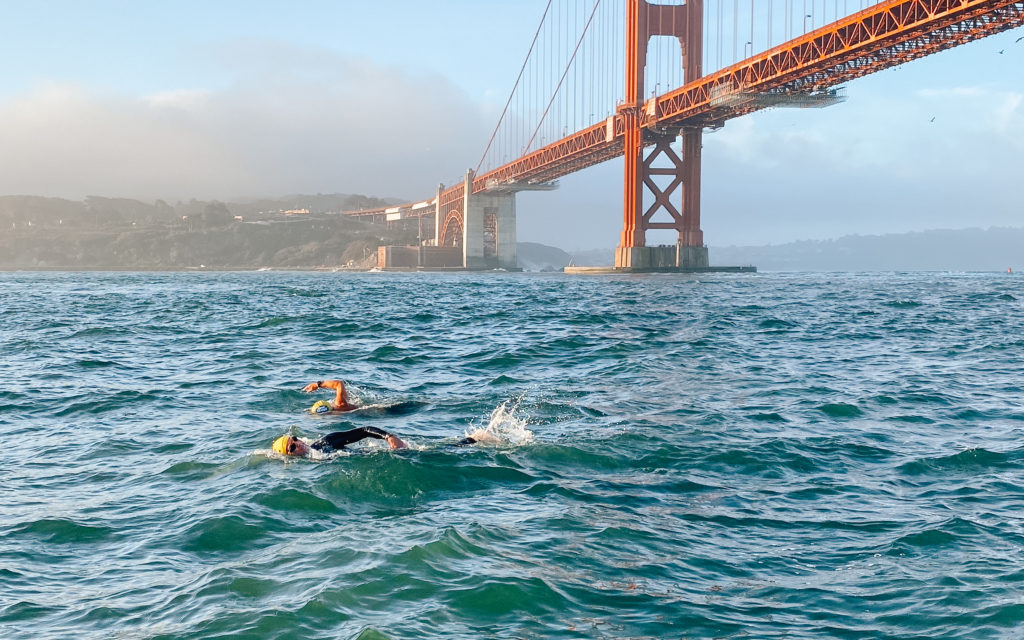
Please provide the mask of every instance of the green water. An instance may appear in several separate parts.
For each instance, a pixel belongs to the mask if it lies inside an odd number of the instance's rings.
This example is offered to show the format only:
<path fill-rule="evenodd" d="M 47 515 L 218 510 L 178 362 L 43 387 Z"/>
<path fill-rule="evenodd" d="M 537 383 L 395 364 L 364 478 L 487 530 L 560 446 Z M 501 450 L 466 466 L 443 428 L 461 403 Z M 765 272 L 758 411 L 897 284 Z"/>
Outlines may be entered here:
<path fill-rule="evenodd" d="M 0 637 L 9 638 L 944 638 L 1019 638 L 1024 617 L 1024 449 L 1022 280 L 1005 274 L 768 274 L 584 278 L 521 275 L 257 274 L 13 274 L 0 274 L 0 479 Z M 325 460 L 283 459 L 266 451 L 285 432 L 308 438 L 361 425 L 396 432 L 412 446 L 397 452 L 368 440 Z M 306 382 L 342 377 L 365 410 L 324 418 L 302 413 L 320 395 L 300 392 Z M 486 429 L 498 444 L 450 446 L 476 429 Z"/>

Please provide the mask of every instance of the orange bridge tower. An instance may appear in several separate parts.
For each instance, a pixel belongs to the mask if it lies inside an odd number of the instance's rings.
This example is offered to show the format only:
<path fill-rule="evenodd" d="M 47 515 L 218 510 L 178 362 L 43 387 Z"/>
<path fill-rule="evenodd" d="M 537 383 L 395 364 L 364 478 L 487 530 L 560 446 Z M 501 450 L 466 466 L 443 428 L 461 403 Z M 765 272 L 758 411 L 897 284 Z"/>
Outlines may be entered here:
<path fill-rule="evenodd" d="M 657 121 L 657 101 L 653 98 L 644 105 L 645 72 L 649 40 L 656 36 L 670 36 L 679 39 L 686 84 L 702 78 L 703 34 L 703 0 L 689 0 L 683 5 L 660 5 L 641 0 L 626 0 L 626 33 L 625 102 L 618 108 L 625 124 L 624 143 L 625 167 L 624 196 L 624 224 L 614 266 L 630 268 L 707 268 L 708 254 L 700 224 L 700 197 L 702 126 L 665 131 L 644 124 Z M 674 229 L 679 233 L 676 247 L 646 247 L 646 231 L 650 229 Z M 678 136 L 682 138 L 682 158 L 671 146 Z M 677 193 L 681 194 L 677 206 L 671 199 Z M 645 206 L 645 194 L 649 194 L 650 204 Z M 645 147 L 654 146 L 645 158 Z"/>

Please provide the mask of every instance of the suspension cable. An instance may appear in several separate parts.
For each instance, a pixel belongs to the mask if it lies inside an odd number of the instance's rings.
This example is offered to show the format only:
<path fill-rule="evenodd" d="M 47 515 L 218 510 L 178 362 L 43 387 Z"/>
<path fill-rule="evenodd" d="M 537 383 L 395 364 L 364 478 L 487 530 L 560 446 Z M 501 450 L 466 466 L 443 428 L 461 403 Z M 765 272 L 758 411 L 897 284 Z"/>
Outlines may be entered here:
<path fill-rule="evenodd" d="M 473 174 L 478 172 L 483 164 L 506 115 L 509 107 L 516 93 L 536 44 L 550 8 L 552 4 L 553 0 L 548 0 L 542 18 L 529 49 L 516 81 L 493 133 Z"/>
<path fill-rule="evenodd" d="M 555 100 L 569 70 L 575 58 L 581 44 L 590 26 L 597 8 L 600 4 L 601 0 L 595 0 L 594 5 L 586 24 L 583 30 L 563 73 L 545 110 L 542 115 L 537 127 L 523 149 L 522 156 L 526 154 L 542 125 L 551 107 Z"/>

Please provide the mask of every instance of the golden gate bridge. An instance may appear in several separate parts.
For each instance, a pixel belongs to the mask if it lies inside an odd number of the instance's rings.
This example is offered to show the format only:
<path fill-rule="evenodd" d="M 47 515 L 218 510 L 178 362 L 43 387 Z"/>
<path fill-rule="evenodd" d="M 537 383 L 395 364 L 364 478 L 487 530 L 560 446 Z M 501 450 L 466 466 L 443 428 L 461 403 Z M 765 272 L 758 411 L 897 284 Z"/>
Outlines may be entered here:
<path fill-rule="evenodd" d="M 561 177 L 619 156 L 625 157 L 623 227 L 615 255 L 616 270 L 702 270 L 710 268 L 700 223 L 701 150 L 704 130 L 720 128 L 727 120 L 772 107 L 826 107 L 844 99 L 843 83 L 1024 24 L 1024 0 L 749 0 L 691 0 L 549 0 L 503 113 L 477 165 L 450 186 L 440 185 L 431 199 L 391 207 L 346 212 L 384 222 L 415 218 L 422 229 L 419 248 L 381 247 L 379 265 L 390 267 L 516 268 L 515 194 L 520 191 L 553 189 Z M 677 233 L 676 246 L 647 246 L 647 231 L 668 229 Z"/>

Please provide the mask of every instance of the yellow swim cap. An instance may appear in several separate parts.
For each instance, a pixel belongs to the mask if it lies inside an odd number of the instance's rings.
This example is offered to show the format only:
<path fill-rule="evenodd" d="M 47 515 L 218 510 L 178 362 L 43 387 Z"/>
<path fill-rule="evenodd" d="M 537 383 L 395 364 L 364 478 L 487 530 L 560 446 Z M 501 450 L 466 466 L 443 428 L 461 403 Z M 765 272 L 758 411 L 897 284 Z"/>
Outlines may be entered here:
<path fill-rule="evenodd" d="M 287 446 L 291 436 L 281 436 L 273 442 L 272 446 L 272 450 L 276 453 L 283 455 L 287 455 Z"/>
<path fill-rule="evenodd" d="M 309 411 L 314 414 L 323 413 L 328 412 L 332 410 L 332 406 L 330 402 L 324 400 L 320 400 L 313 404 Z"/>

